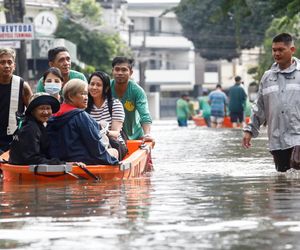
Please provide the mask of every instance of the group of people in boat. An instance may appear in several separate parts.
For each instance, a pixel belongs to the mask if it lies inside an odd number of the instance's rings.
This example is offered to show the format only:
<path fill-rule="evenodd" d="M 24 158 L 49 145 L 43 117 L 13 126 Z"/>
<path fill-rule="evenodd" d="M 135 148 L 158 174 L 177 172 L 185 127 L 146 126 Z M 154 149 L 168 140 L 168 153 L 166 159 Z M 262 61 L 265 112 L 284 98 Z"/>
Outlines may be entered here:
<path fill-rule="evenodd" d="M 230 126 L 234 128 L 243 127 L 246 125 L 245 118 L 250 116 L 251 111 L 250 104 L 245 91 L 245 87 L 241 77 L 236 75 L 234 78 L 235 83 L 227 90 L 223 89 L 221 84 L 217 84 L 214 90 L 208 92 L 208 89 L 203 89 L 202 94 L 193 102 L 191 101 L 189 96 L 187 93 L 183 93 L 176 103 L 176 111 L 178 126 L 180 127 L 184 127 L 188 126 L 188 120 L 197 119 L 203 119 L 207 127 L 217 128 L 221 128 L 224 126 L 228 126 L 228 122 L 230 121 Z"/>
<path fill-rule="evenodd" d="M 143 89 L 131 78 L 133 71 L 134 60 L 126 57 L 115 57 L 112 62 L 112 81 L 107 73 L 100 71 L 93 72 L 88 79 L 82 73 L 70 69 L 71 65 L 71 58 L 68 50 L 64 47 L 55 47 L 48 51 L 49 68 L 38 81 L 36 91 L 34 95 L 28 83 L 18 76 L 14 75 L 16 54 L 12 48 L 0 48 L 0 155 L 9 149 L 9 163 L 18 165 L 41 164 L 62 164 L 66 162 L 80 162 L 98 165 L 102 164 L 115 165 L 124 158 L 127 152 L 126 140 L 140 139 L 144 141 L 155 141 L 150 134 L 152 121 L 149 110 L 147 97 Z"/>

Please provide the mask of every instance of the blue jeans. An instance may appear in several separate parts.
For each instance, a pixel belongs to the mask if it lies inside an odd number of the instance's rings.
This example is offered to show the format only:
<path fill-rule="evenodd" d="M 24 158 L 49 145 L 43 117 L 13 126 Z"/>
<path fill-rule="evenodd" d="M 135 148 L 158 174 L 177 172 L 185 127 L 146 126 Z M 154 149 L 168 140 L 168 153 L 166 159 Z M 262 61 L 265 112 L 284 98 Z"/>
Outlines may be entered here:
<path fill-rule="evenodd" d="M 187 127 L 188 126 L 187 121 L 187 119 L 180 119 L 176 120 L 178 121 L 178 126 L 181 127 Z"/>

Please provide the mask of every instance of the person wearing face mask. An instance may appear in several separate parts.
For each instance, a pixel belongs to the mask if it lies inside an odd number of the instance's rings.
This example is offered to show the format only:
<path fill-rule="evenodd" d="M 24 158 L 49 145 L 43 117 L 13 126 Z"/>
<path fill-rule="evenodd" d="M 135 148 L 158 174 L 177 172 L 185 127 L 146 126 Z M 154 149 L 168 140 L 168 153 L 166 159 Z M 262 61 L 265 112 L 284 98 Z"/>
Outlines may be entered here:
<path fill-rule="evenodd" d="M 16 133 L 10 146 L 9 157 L 9 163 L 16 165 L 43 164 L 55 165 L 56 164 L 62 164 L 65 163 L 55 158 L 50 158 L 48 154 L 49 142 L 46 131 L 45 125 L 52 114 L 58 111 L 60 104 L 57 99 L 47 93 L 40 92 L 33 95 L 27 108 L 25 114 L 25 119 L 22 126 Z"/>
<path fill-rule="evenodd" d="M 61 102 L 62 102 L 62 98 L 60 94 L 62 86 L 63 80 L 62 74 L 61 73 L 59 69 L 55 67 L 51 67 L 51 68 L 44 72 L 43 77 L 44 88 L 46 93 L 48 93 L 56 98 Z"/>
<path fill-rule="evenodd" d="M 47 130 L 50 142 L 49 152 L 50 156 L 69 162 L 83 162 L 86 164 L 101 165 L 99 164 L 118 165 L 118 151 L 112 148 L 106 149 L 104 145 L 101 142 L 100 129 L 98 123 L 84 110 L 87 108 L 88 96 L 88 84 L 82 80 L 78 79 L 72 79 L 65 84 L 62 90 L 64 102 L 61 106 L 58 112 L 51 117 L 48 122 Z"/>

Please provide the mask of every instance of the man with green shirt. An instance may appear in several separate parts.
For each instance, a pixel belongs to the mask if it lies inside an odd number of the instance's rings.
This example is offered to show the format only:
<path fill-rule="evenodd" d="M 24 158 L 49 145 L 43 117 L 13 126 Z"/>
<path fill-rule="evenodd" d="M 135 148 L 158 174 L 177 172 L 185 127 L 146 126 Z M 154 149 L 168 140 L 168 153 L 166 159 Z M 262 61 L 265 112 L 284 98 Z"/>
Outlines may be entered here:
<path fill-rule="evenodd" d="M 241 124 L 245 125 L 244 122 L 244 114 L 245 104 L 247 96 L 245 92 L 245 91 L 241 85 L 241 77 L 236 75 L 235 80 L 235 84 L 229 90 L 228 96 L 229 98 L 229 103 L 230 117 L 232 124 L 233 128 L 235 128 Z"/>
<path fill-rule="evenodd" d="M 134 81 L 130 79 L 133 72 L 132 68 L 133 66 L 134 60 L 126 57 L 115 57 L 112 62 L 112 74 L 114 79 L 111 82 L 111 86 L 112 96 L 120 100 L 123 105 L 125 114 L 125 120 L 123 126 L 123 128 L 129 139 L 133 140 L 138 139 L 142 139 L 145 141 L 154 141 L 150 134 L 151 127 L 152 121 L 149 110 L 148 104 L 147 97 L 144 90 Z"/>
<path fill-rule="evenodd" d="M 49 66 L 58 68 L 61 72 L 64 80 L 63 85 L 68 81 L 75 78 L 80 79 L 87 82 L 87 80 L 85 76 L 80 72 L 73 70 L 69 69 L 71 68 L 71 60 L 69 52 L 65 47 L 57 47 L 53 48 L 48 51 L 48 56 Z M 37 87 L 36 92 L 45 92 L 43 81 L 43 78 L 40 78 L 37 84 Z M 48 94 L 52 94 L 54 93 L 50 93 Z"/>
<path fill-rule="evenodd" d="M 181 98 L 178 99 L 176 103 L 176 111 L 178 126 L 180 127 L 184 127 L 188 126 L 187 122 L 190 115 L 190 111 L 189 104 L 187 100 L 188 99 L 188 95 L 187 94 L 183 94 L 182 93 Z"/>
<path fill-rule="evenodd" d="M 211 126 L 210 121 L 211 112 L 211 108 L 209 104 L 208 92 L 206 90 L 204 91 L 203 92 L 203 96 L 202 96 L 198 98 L 199 106 L 199 111 L 201 112 L 201 116 L 203 117 L 205 121 L 207 126 L 209 127 Z"/>

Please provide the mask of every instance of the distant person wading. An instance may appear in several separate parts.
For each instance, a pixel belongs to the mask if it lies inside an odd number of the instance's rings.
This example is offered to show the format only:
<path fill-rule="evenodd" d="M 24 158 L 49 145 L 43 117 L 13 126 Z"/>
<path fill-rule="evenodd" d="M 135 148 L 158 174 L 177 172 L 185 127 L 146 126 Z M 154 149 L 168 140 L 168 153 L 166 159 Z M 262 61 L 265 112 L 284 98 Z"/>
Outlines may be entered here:
<path fill-rule="evenodd" d="M 188 122 L 187 122 L 190 116 L 190 110 L 188 100 L 188 96 L 187 94 L 183 94 L 182 93 L 181 98 L 178 99 L 176 103 L 176 111 L 178 126 L 180 127 L 184 127 L 188 126 Z"/>

